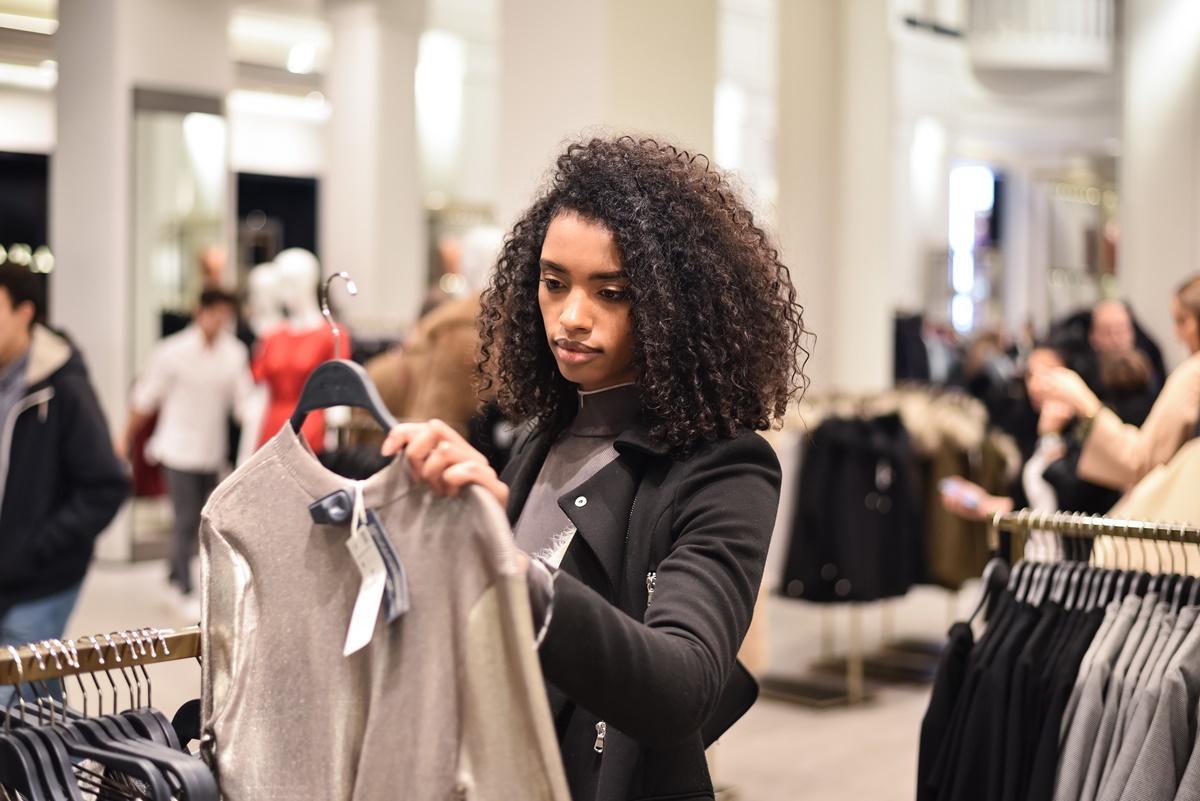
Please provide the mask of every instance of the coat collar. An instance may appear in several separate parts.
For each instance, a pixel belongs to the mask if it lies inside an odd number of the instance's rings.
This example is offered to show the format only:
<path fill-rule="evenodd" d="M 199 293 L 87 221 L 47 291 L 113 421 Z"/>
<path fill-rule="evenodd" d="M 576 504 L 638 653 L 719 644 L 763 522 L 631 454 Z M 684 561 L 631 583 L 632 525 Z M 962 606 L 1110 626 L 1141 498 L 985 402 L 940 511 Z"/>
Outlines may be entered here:
<path fill-rule="evenodd" d="M 646 425 L 634 424 L 622 431 L 613 442 L 619 457 L 587 481 L 559 497 L 558 504 L 577 529 L 578 539 L 586 543 L 602 569 L 613 593 L 620 587 L 629 520 L 646 457 L 663 458 L 670 455 L 670 446 L 650 439 Z M 520 449 L 504 478 L 511 488 L 507 511 L 510 523 L 514 525 L 526 502 L 552 444 L 551 438 L 542 433 L 531 435 Z M 564 561 L 564 569 L 572 572 L 569 559 Z"/>

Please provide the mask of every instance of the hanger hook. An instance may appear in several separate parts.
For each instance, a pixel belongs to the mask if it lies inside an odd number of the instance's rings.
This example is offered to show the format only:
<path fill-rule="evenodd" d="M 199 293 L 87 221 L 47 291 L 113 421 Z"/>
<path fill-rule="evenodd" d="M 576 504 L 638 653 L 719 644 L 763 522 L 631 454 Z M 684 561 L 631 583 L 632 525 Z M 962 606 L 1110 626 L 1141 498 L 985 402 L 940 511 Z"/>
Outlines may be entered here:
<path fill-rule="evenodd" d="M 96 636 L 88 636 L 81 639 L 89 640 L 91 644 L 99 665 L 107 677 L 107 668 L 103 668 L 105 661 L 102 648 L 99 644 Z M 96 672 L 93 671 L 89 673 L 96 688 L 98 701 L 98 714 L 103 715 L 103 695 L 102 686 L 96 676 Z"/>
<path fill-rule="evenodd" d="M 75 670 L 74 675 L 80 689 L 83 710 L 82 711 L 84 717 L 87 717 L 88 707 L 88 702 L 86 688 L 82 681 L 81 675 L 82 669 L 78 651 L 73 638 L 66 640 L 64 648 L 69 650 L 70 658 L 73 662 Z M 66 701 L 66 692 L 64 687 L 64 704 Z"/>
<path fill-rule="evenodd" d="M 330 275 L 325 281 L 320 296 L 321 313 L 329 326 L 334 336 L 334 359 L 340 358 L 340 329 L 331 313 L 328 302 L 330 286 L 334 279 L 340 278 L 345 281 L 347 290 L 351 296 L 357 295 L 357 287 L 347 272 L 341 271 Z"/>
<path fill-rule="evenodd" d="M 23 666 L 20 654 L 16 647 L 10 645 L 6 647 L 12 656 L 17 669 L 17 683 L 6 707 L 5 724 L 6 731 L 11 729 L 11 721 L 9 713 L 15 700 L 20 700 L 21 722 L 25 723 L 25 700 L 20 688 L 23 681 Z"/>
<path fill-rule="evenodd" d="M 1189 559 L 1189 550 L 1187 546 L 1187 529 L 1188 527 L 1186 523 L 1180 523 L 1179 537 L 1180 539 L 1181 551 L 1183 555 L 1183 575 L 1191 575 L 1191 571 Z"/>

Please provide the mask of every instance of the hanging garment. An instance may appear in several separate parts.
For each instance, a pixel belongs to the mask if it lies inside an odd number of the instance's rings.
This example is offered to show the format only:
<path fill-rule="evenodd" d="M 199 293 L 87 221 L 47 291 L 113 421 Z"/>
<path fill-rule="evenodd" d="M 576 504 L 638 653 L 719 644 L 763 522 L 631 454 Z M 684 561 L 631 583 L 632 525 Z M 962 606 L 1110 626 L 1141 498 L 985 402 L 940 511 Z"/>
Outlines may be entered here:
<path fill-rule="evenodd" d="M 203 753 L 216 772 L 226 801 L 253 801 L 266 798 L 370 801 L 397 798 L 542 799 L 566 801 L 568 794 L 536 651 L 524 572 L 517 569 L 506 515 L 486 492 L 471 486 L 457 499 L 437 498 L 426 485 L 413 482 L 399 459 L 361 485 L 365 507 L 375 510 L 407 576 L 411 609 L 389 624 L 381 613 L 367 647 L 343 657 L 343 645 L 362 581 L 347 545 L 349 527 L 313 523 L 309 505 L 353 484 L 323 468 L 289 426 L 285 427 L 217 489 L 205 510 L 201 536 L 203 575 Z"/>
<path fill-rule="evenodd" d="M 924 530 L 911 441 L 898 414 L 870 418 L 828 419 L 815 430 L 801 469 L 797 505 L 781 587 L 787 596 L 820 602 L 870 601 L 902 595 L 924 578 Z"/>
<path fill-rule="evenodd" d="M 351 348 L 349 335 L 343 330 L 340 337 L 340 354 L 334 355 L 334 335 L 326 325 L 306 330 L 295 331 L 285 326 L 274 331 L 260 340 L 252 365 L 252 373 L 255 381 L 266 386 L 268 390 L 268 403 L 260 425 L 260 447 L 277 434 L 281 427 L 292 415 L 308 377 L 321 363 L 332 358 L 348 358 Z M 324 449 L 324 415 L 320 411 L 309 414 L 303 426 L 303 433 L 311 448 L 317 453 Z"/>

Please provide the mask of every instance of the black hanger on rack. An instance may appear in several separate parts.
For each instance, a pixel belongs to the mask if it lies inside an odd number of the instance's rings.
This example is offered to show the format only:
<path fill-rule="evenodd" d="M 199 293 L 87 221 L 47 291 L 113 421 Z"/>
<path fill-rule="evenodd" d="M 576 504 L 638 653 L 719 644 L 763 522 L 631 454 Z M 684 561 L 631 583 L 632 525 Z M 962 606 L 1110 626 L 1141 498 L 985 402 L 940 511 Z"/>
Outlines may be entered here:
<path fill-rule="evenodd" d="M 29 725 L 30 735 L 41 738 L 53 747 L 55 737 L 60 741 L 61 758 L 69 773 L 72 766 L 69 757 L 86 758 L 147 784 L 154 799 L 186 798 L 190 801 L 218 801 L 218 791 L 214 777 L 205 765 L 179 749 L 178 742 L 161 729 L 158 715 L 147 714 L 150 710 L 142 705 L 142 686 L 136 668 L 130 664 L 147 651 L 142 631 L 132 637 L 128 631 L 117 634 L 126 642 L 130 659 L 122 666 L 119 647 L 110 635 L 102 635 L 112 649 L 110 667 L 102 669 L 112 688 L 113 709 L 111 714 L 103 714 L 103 693 L 99 682 L 91 672 L 101 706 L 100 715 L 90 718 L 86 712 L 87 692 L 78 673 L 74 673 L 82 691 L 85 708 L 81 714 L 50 698 L 46 687 L 35 708 L 35 721 L 44 725 Z M 129 795 L 128 791 L 101 776 L 76 765 L 76 771 L 90 787 L 100 784 L 108 797 L 135 798 L 144 794 Z M 70 668 L 79 669 L 78 655 L 73 643 L 68 646 L 56 640 L 42 643 L 60 672 L 63 668 L 55 647 L 60 648 Z M 119 691 L 110 674 L 111 669 L 120 670 L 127 684 L 131 708 L 118 714 Z M 105 664 L 104 655 L 96 638 L 89 637 L 101 665 Z M 41 652 L 34 643 L 30 647 L 41 668 L 46 667 Z M 147 703 L 150 699 L 149 677 L 142 666 L 142 672 L 147 678 Z M 127 669 L 132 671 L 137 685 L 130 681 Z M 21 669 L 19 655 L 14 654 L 19 673 Z M 166 640 L 159 635 L 164 650 Z"/>
<path fill-rule="evenodd" d="M 982 611 L 997 599 L 1010 579 L 1010 571 L 1007 562 L 998 557 L 994 557 L 989 560 L 984 569 L 981 579 L 982 588 L 980 597 L 967 622 L 972 623 Z"/>
<path fill-rule="evenodd" d="M 351 295 L 357 295 L 357 288 L 346 272 L 339 272 L 326 279 L 321 296 L 321 312 L 334 334 L 334 359 L 320 364 L 307 379 L 290 422 L 293 430 L 299 432 L 308 414 L 314 411 L 339 406 L 363 408 L 387 431 L 398 423 L 381 399 L 377 389 L 364 369 L 355 362 L 340 358 L 340 330 L 333 318 L 328 305 L 328 289 L 333 279 L 342 277 Z"/>

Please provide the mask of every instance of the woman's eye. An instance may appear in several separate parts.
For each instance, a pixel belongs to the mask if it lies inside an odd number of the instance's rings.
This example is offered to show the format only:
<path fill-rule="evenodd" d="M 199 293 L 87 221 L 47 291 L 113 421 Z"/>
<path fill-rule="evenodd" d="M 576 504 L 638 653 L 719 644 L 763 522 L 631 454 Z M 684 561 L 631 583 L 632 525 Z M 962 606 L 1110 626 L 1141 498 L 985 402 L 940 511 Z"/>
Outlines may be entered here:
<path fill-rule="evenodd" d="M 624 290 L 610 289 L 603 289 L 599 294 L 605 299 L 614 301 L 625 300 L 628 296 L 628 292 Z"/>
<path fill-rule="evenodd" d="M 548 277 L 544 277 L 539 280 L 544 284 L 548 290 L 554 291 L 563 287 L 563 283 L 556 279 Z"/>

